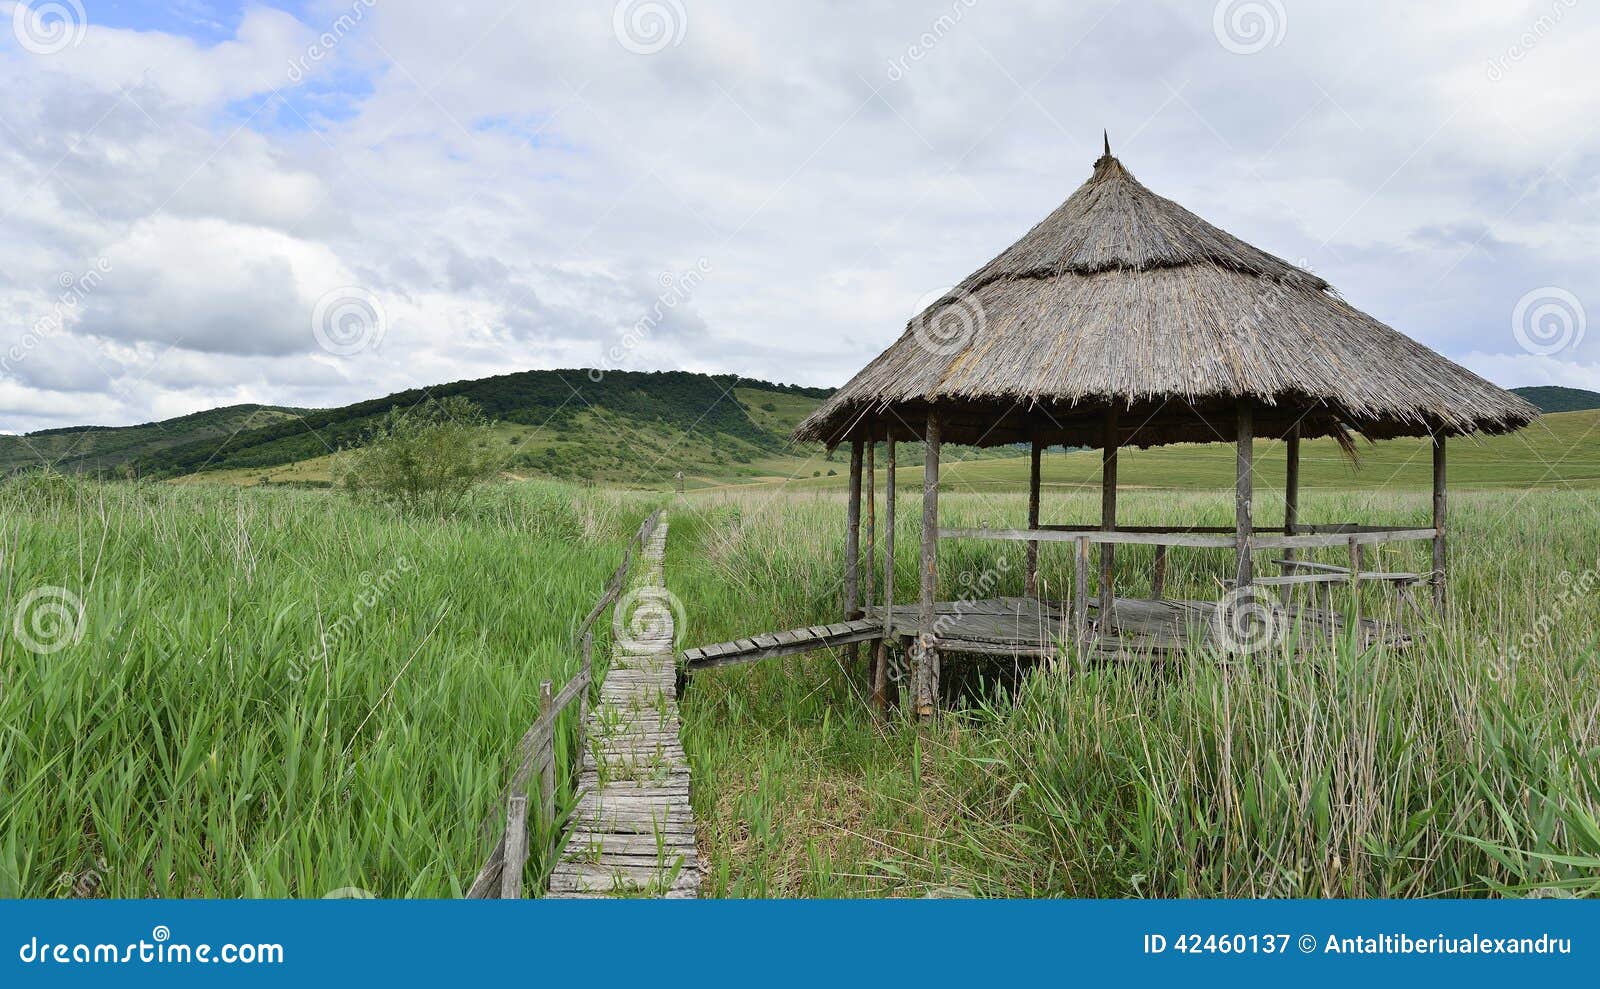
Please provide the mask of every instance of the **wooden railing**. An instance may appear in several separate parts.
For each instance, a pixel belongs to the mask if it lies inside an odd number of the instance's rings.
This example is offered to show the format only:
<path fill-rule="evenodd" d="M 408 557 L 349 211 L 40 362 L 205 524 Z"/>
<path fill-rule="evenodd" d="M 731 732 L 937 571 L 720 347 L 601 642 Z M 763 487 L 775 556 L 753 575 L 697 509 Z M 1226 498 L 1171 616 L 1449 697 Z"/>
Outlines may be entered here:
<path fill-rule="evenodd" d="M 1154 545 L 1156 553 L 1152 574 L 1152 595 L 1159 600 L 1165 586 L 1167 549 L 1172 546 L 1229 549 L 1239 549 L 1235 528 L 1218 526 L 1174 527 L 1152 526 L 1125 526 L 1110 530 L 1084 525 L 1044 525 L 1015 529 L 940 527 L 938 538 L 1074 543 L 1074 573 L 1071 605 L 1066 616 L 1071 623 L 1073 640 L 1082 645 L 1088 638 L 1088 598 L 1090 545 Z M 1389 542 L 1434 540 L 1442 533 L 1433 527 L 1415 528 L 1338 523 L 1334 524 L 1298 524 L 1290 535 L 1277 528 L 1254 527 L 1246 542 L 1247 551 L 1316 549 L 1345 546 L 1350 552 L 1349 568 L 1326 567 L 1294 560 L 1280 561 L 1285 570 L 1322 570 L 1317 573 L 1293 573 L 1285 577 L 1254 579 L 1252 583 L 1267 585 L 1305 583 L 1326 586 L 1335 583 L 1348 584 L 1353 595 L 1362 581 L 1410 582 L 1422 576 L 1364 570 L 1366 549 Z"/>
<path fill-rule="evenodd" d="M 558 692 L 553 692 L 551 680 L 540 684 L 538 716 L 519 741 L 518 758 L 504 796 L 504 830 L 467 892 L 466 898 L 521 898 L 531 833 L 544 842 L 544 859 L 549 860 L 559 846 L 560 830 L 556 812 L 557 729 L 561 715 L 575 705 L 577 710 L 575 742 L 570 767 L 575 775 L 581 770 L 591 686 L 594 682 L 592 625 L 621 595 L 635 557 L 647 545 L 662 515 L 659 509 L 643 521 L 625 549 L 623 560 L 613 573 L 604 592 L 574 633 L 575 644 L 582 650 L 579 672 Z"/>

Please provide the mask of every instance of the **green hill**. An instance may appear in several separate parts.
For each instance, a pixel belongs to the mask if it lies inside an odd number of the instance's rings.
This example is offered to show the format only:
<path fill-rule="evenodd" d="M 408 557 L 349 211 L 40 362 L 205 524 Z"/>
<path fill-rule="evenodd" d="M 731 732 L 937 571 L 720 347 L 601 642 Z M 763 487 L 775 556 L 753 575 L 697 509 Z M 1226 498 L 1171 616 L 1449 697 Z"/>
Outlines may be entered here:
<path fill-rule="evenodd" d="M 1512 389 L 1512 391 L 1531 402 L 1544 413 L 1578 411 L 1593 409 L 1600 409 L 1600 392 L 1559 386 L 1529 386 Z"/>
<path fill-rule="evenodd" d="M 242 405 L 131 428 L 86 427 L 43 431 L 23 437 L 0 437 L 0 469 L 9 472 L 47 464 L 67 471 L 132 470 L 144 476 L 173 477 L 198 474 L 228 480 L 327 480 L 325 459 L 339 449 L 359 443 L 379 417 L 395 407 L 410 408 L 430 396 L 463 395 L 496 421 L 511 470 L 584 480 L 660 484 L 678 472 L 726 478 L 759 474 L 758 462 L 786 457 L 789 433 L 830 391 L 740 378 L 679 372 L 608 372 L 595 381 L 583 370 L 521 372 L 415 389 L 334 409 L 304 410 Z"/>
<path fill-rule="evenodd" d="M 1544 415 L 1524 430 L 1506 436 L 1458 438 L 1449 443 L 1449 479 L 1451 488 L 1600 488 L 1600 409 Z M 1431 484 L 1431 449 L 1427 442 L 1410 438 L 1358 444 L 1359 461 L 1353 465 L 1330 439 L 1303 443 L 1301 482 L 1307 488 L 1358 490 L 1426 489 Z M 1123 489 L 1226 490 L 1234 486 L 1235 452 L 1232 444 L 1177 444 L 1145 450 L 1127 449 L 1119 456 L 1119 484 Z M 1026 459 L 961 462 L 944 469 L 940 487 L 955 491 L 1026 491 L 1028 466 Z M 1056 448 L 1042 460 L 1041 480 L 1045 491 L 1098 490 L 1101 473 L 1100 455 L 1093 451 L 1062 452 Z M 1279 492 L 1284 482 L 1284 456 L 1281 442 L 1261 440 L 1255 445 L 1257 491 Z M 920 491 L 921 470 L 906 469 L 899 477 L 900 491 Z M 823 478 L 798 481 L 801 487 L 842 486 L 843 478 Z"/>
<path fill-rule="evenodd" d="M 245 404 L 214 409 L 163 421 L 123 427 L 90 426 L 42 430 L 20 436 L 0 435 L 0 475 L 47 464 L 61 471 L 85 473 L 114 472 L 140 459 L 156 456 L 175 447 L 208 442 L 214 447 L 218 441 L 233 434 L 292 420 L 306 411 L 285 407 Z"/>

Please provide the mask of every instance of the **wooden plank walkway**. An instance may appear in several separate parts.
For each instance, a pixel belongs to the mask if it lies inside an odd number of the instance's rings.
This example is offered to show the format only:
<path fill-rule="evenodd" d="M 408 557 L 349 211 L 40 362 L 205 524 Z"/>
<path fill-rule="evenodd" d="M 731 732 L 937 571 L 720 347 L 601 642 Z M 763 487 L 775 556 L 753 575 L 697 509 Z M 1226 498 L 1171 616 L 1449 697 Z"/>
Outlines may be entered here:
<path fill-rule="evenodd" d="M 586 727 L 586 750 L 579 782 L 579 800 L 572 817 L 569 840 L 552 874 L 549 898 L 646 897 L 695 898 L 700 874 L 689 794 L 690 769 L 680 741 L 672 610 L 666 603 L 662 561 L 669 526 L 664 516 L 644 550 L 634 585 L 618 606 L 625 624 L 641 602 L 651 610 L 648 630 L 634 641 L 616 641 L 598 705 L 591 709 Z M 653 597 L 661 606 L 649 607 Z"/>
<path fill-rule="evenodd" d="M 882 638 L 882 621 L 877 618 L 865 618 L 852 621 L 757 635 L 750 638 L 686 650 L 683 654 L 686 670 L 691 672 L 712 667 L 752 662 L 770 658 Z"/>

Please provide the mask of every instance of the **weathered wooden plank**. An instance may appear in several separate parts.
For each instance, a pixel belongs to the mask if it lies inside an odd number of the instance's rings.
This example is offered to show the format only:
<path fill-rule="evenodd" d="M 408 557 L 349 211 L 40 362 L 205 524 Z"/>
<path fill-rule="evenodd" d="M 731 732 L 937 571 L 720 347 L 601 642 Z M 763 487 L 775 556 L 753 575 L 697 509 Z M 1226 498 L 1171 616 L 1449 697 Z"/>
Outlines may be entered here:
<path fill-rule="evenodd" d="M 507 820 L 505 839 L 505 850 L 500 879 L 500 899 L 521 899 L 522 880 L 527 858 L 527 798 L 521 794 L 512 796 L 508 801 Z"/>
<path fill-rule="evenodd" d="M 1113 544 L 1167 545 L 1193 547 L 1230 548 L 1234 546 L 1235 536 L 1191 531 L 1171 533 L 1153 533 L 1124 529 L 1090 532 L 1041 528 L 1037 530 L 963 527 L 942 527 L 937 531 L 940 539 L 969 539 L 1011 541 L 1070 542 L 1086 537 L 1094 544 Z"/>

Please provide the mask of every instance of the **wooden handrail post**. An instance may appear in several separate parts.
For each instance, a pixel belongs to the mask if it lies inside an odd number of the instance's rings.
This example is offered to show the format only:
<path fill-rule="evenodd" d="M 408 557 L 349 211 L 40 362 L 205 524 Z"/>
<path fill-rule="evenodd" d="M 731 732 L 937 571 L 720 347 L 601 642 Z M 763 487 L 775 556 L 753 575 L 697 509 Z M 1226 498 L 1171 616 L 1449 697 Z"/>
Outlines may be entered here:
<path fill-rule="evenodd" d="M 1362 612 L 1360 596 L 1360 575 L 1364 562 L 1364 546 L 1352 535 L 1349 540 L 1350 565 L 1351 575 L 1350 581 L 1351 599 L 1351 627 L 1356 627 L 1360 626 Z M 1358 630 L 1357 645 L 1361 642 Z"/>
<path fill-rule="evenodd" d="M 890 679 L 889 675 L 890 639 L 893 633 L 892 611 L 894 604 L 895 554 L 896 444 L 893 435 L 888 435 L 885 444 L 886 465 L 883 576 L 884 635 L 877 643 L 872 698 L 879 712 L 886 712 L 889 700 Z"/>
<path fill-rule="evenodd" d="M 1119 422 L 1119 408 L 1114 404 L 1109 407 L 1104 425 L 1103 447 L 1102 502 L 1101 530 L 1110 531 L 1116 529 L 1116 511 L 1118 463 L 1118 452 L 1120 443 Z M 1100 562 L 1100 620 L 1102 627 L 1108 630 L 1113 627 L 1115 606 L 1114 573 L 1115 546 L 1109 542 L 1101 545 Z"/>
<path fill-rule="evenodd" d="M 521 794 L 514 794 L 509 797 L 507 809 L 504 858 L 500 878 L 500 899 L 520 899 L 522 880 L 527 857 L 527 797 Z"/>
<path fill-rule="evenodd" d="M 585 633 L 582 644 L 582 654 L 580 674 L 584 682 L 584 686 L 579 695 L 579 713 L 577 729 L 577 743 L 575 759 L 577 766 L 582 767 L 585 755 L 587 720 L 589 697 L 593 682 L 592 665 L 593 643 L 593 633 Z"/>
<path fill-rule="evenodd" d="M 1159 543 L 1155 548 L 1155 555 L 1152 573 L 1152 600 L 1160 601 L 1163 597 L 1167 574 L 1168 556 L 1168 545 Z"/>
<path fill-rule="evenodd" d="M 1075 542 L 1075 564 L 1072 607 L 1073 638 L 1079 661 L 1085 660 L 1089 641 L 1088 618 L 1088 591 L 1090 544 L 1088 537 L 1079 537 Z"/>
<path fill-rule="evenodd" d="M 540 719 L 548 725 L 548 732 L 545 739 L 547 748 L 540 775 L 539 787 L 541 820 L 553 837 L 555 832 L 555 721 L 552 703 L 552 683 L 548 679 L 540 683 L 539 703 Z"/>
<path fill-rule="evenodd" d="M 1447 509 L 1445 436 L 1437 433 L 1433 439 L 1433 500 L 1432 511 L 1435 534 L 1432 545 L 1433 571 L 1431 578 L 1435 607 L 1442 614 L 1446 606 L 1446 583 L 1447 561 L 1446 524 Z"/>
<path fill-rule="evenodd" d="M 1237 412 L 1236 443 L 1236 564 L 1235 587 L 1241 588 L 1253 583 L 1253 563 L 1251 555 L 1253 534 L 1253 407 L 1249 398 L 1239 400 Z"/>
<path fill-rule="evenodd" d="M 939 681 L 939 657 L 936 645 L 936 598 L 938 586 L 937 550 L 939 533 L 938 493 L 941 445 L 941 423 L 938 411 L 930 411 L 926 420 L 922 532 L 921 537 L 920 635 L 915 673 L 915 701 L 917 717 L 924 722 L 933 720 L 938 699 Z"/>
<path fill-rule="evenodd" d="M 1040 439 L 1036 438 L 1031 442 L 1030 465 L 1030 475 L 1027 525 L 1031 529 L 1037 528 L 1040 517 L 1041 460 L 1044 447 Z M 1039 544 L 1037 540 L 1027 543 L 1024 596 L 1035 597 L 1038 593 L 1038 574 Z"/>
<path fill-rule="evenodd" d="M 858 439 L 851 441 L 850 473 L 848 494 L 846 544 L 845 548 L 844 611 L 843 620 L 850 621 L 859 617 L 860 595 L 859 587 L 861 502 L 863 458 L 863 442 Z M 845 647 L 846 668 L 853 670 L 858 648 L 852 644 Z"/>
<path fill-rule="evenodd" d="M 1285 437 L 1286 449 L 1285 508 L 1284 535 L 1295 536 L 1298 524 L 1298 502 L 1300 471 L 1300 428 L 1297 422 Z M 1283 558 L 1290 561 L 1296 560 L 1296 551 L 1293 547 L 1285 548 Z"/>

